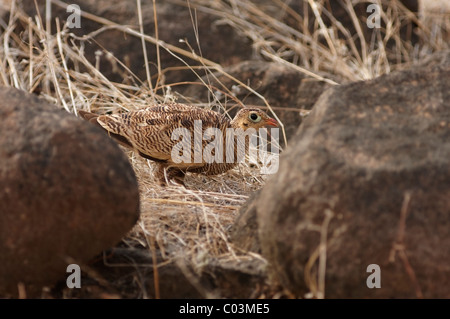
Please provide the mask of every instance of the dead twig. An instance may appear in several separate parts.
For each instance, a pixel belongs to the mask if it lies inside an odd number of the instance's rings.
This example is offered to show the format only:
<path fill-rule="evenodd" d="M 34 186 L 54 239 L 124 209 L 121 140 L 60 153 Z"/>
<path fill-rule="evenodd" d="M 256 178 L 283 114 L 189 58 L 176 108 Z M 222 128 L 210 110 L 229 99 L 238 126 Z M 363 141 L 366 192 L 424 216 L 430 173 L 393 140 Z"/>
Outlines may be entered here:
<path fill-rule="evenodd" d="M 406 251 L 405 242 L 404 244 L 406 225 L 406 220 L 408 213 L 409 206 L 411 198 L 411 192 L 407 192 L 404 194 L 404 198 L 401 210 L 396 239 L 392 246 L 389 256 L 389 262 L 394 263 L 397 252 L 402 263 L 414 287 L 416 296 L 421 299 L 424 297 L 422 292 L 416 276 L 414 270 L 409 262 Z"/>

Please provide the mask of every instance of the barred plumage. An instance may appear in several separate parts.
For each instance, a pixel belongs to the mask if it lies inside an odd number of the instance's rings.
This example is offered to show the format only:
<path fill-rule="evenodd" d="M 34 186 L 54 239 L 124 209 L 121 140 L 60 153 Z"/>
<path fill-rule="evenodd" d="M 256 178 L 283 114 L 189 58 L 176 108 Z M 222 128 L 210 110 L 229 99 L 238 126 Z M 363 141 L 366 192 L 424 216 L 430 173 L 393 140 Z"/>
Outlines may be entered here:
<path fill-rule="evenodd" d="M 187 171 L 207 175 L 215 175 L 223 173 L 237 165 L 237 162 L 227 163 L 226 158 L 226 148 L 223 153 L 223 157 L 217 162 L 208 163 L 202 155 L 200 163 L 195 157 L 196 151 L 194 141 L 196 134 L 203 137 L 207 128 L 218 129 L 222 132 L 223 144 L 226 147 L 227 129 L 241 129 L 245 131 L 249 128 L 258 129 L 267 125 L 277 126 L 277 122 L 261 110 L 256 108 L 245 108 L 239 111 L 231 122 L 226 116 L 213 111 L 179 103 L 171 103 L 153 106 L 145 109 L 120 114 L 108 115 L 100 115 L 83 111 L 78 111 L 82 118 L 104 129 L 110 136 L 120 144 L 133 149 L 143 157 L 158 163 L 158 177 L 163 184 L 167 180 L 183 184 L 184 175 Z M 180 128 L 187 130 L 191 137 L 190 144 L 191 148 L 190 160 L 178 162 L 173 159 L 172 152 L 180 141 L 172 138 L 175 130 Z M 233 142 L 234 159 L 237 160 L 237 153 L 236 137 Z M 201 145 L 202 151 L 211 141 L 201 139 Z M 201 123 L 200 128 L 197 123 Z"/>

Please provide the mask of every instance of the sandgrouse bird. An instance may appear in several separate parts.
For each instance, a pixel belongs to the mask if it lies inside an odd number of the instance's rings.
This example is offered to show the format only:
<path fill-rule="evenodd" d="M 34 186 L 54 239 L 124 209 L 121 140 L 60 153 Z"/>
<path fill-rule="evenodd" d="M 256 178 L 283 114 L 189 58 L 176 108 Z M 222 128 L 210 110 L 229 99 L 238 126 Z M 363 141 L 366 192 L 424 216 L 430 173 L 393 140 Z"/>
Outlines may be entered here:
<path fill-rule="evenodd" d="M 135 151 L 143 157 L 158 163 L 157 177 L 160 183 L 165 186 L 165 180 L 184 185 L 184 176 L 187 171 L 207 175 L 217 175 L 225 172 L 237 165 L 237 152 L 238 148 L 236 134 L 227 144 L 227 138 L 230 134 L 228 129 L 240 129 L 245 132 L 248 128 L 258 129 L 267 126 L 277 126 L 277 122 L 263 111 L 256 108 L 245 108 L 240 110 L 231 121 L 224 114 L 220 114 L 214 111 L 178 103 L 170 103 L 153 106 L 145 109 L 118 114 L 108 115 L 100 115 L 79 110 L 81 117 L 105 130 L 118 143 Z M 196 154 L 197 149 L 194 142 L 196 134 L 200 135 L 202 151 L 210 141 L 202 138 L 208 128 L 218 129 L 222 132 L 223 148 L 232 147 L 234 161 L 227 161 L 226 154 L 229 150 L 225 149 L 222 153 L 223 157 L 216 161 L 206 161 L 203 155 L 199 160 Z M 174 147 L 180 143 L 178 138 L 173 138 L 174 130 L 182 128 L 184 133 L 190 133 L 191 137 L 189 144 L 191 148 L 190 157 L 187 161 L 174 160 L 173 155 Z"/>

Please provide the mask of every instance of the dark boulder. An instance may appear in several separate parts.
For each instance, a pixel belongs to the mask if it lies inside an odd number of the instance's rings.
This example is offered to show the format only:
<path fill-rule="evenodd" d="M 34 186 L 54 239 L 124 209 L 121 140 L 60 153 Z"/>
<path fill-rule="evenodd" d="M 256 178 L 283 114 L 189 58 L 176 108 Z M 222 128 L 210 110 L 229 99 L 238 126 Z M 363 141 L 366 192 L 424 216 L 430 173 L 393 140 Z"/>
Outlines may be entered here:
<path fill-rule="evenodd" d="M 28 291 L 52 284 L 56 281 L 67 277 L 66 268 L 72 262 L 83 264 L 103 250 L 116 244 L 132 227 L 139 217 L 139 194 L 136 178 L 126 156 L 115 143 L 97 128 L 25 92 L 3 86 L 0 90 L 0 257 L 0 293 L 17 294 L 18 283 L 23 283 Z"/>
<path fill-rule="evenodd" d="M 358 82 L 331 88 L 320 97 L 309 117 L 305 120 L 286 151 L 281 155 L 279 172 L 270 180 L 255 200 L 260 243 L 263 254 L 269 261 L 273 275 L 288 289 L 300 297 L 312 292 L 314 296 L 330 298 L 450 298 L 450 289 L 446 282 L 450 275 L 450 238 L 449 234 L 450 194 L 450 86 L 450 52 L 438 54 L 421 65 L 415 65 L 412 69 L 389 74 L 370 81 Z M 381 272 L 381 289 L 369 289 L 365 283 L 370 274 L 366 268 L 372 264 L 379 264 Z"/>

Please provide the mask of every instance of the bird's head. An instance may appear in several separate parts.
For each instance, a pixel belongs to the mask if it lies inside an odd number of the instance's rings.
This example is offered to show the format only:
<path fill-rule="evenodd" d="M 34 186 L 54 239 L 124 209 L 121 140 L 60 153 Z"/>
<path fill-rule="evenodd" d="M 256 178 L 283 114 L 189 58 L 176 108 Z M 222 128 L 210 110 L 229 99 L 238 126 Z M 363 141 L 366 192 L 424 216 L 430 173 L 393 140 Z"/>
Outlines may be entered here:
<path fill-rule="evenodd" d="M 233 127 L 243 129 L 244 131 L 249 128 L 253 128 L 256 130 L 263 127 L 268 126 L 278 126 L 277 121 L 269 116 L 263 111 L 259 109 L 255 108 L 244 108 L 239 111 L 235 116 L 231 123 Z"/>

